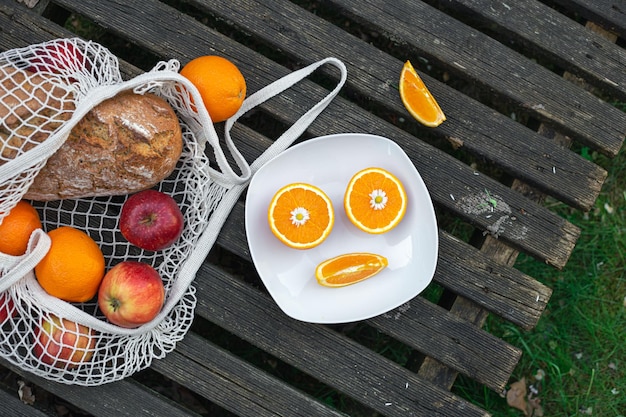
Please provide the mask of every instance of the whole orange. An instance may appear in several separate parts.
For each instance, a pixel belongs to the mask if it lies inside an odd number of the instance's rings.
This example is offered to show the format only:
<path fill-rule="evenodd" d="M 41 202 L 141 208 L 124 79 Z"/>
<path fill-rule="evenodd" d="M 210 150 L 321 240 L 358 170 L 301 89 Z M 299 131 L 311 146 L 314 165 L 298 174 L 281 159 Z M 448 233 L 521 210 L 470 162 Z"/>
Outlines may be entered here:
<path fill-rule="evenodd" d="M 4 218 L 0 224 L 0 252 L 15 256 L 23 255 L 26 251 L 30 236 L 33 231 L 42 227 L 38 214 L 35 208 L 23 200 L 18 202 Z"/>
<path fill-rule="evenodd" d="M 35 267 L 35 274 L 39 283 L 46 292 L 53 296 L 69 302 L 84 302 L 94 298 L 105 272 L 105 259 L 97 243 L 85 232 L 69 226 L 63 226 L 48 232 L 51 242 L 51 246 L 47 254 Z"/>
<path fill-rule="evenodd" d="M 180 74 L 187 78 L 198 90 L 213 122 L 221 122 L 229 118 L 239 110 L 246 96 L 246 83 L 242 74 L 235 64 L 223 57 L 212 55 L 197 57 L 181 68 Z"/>

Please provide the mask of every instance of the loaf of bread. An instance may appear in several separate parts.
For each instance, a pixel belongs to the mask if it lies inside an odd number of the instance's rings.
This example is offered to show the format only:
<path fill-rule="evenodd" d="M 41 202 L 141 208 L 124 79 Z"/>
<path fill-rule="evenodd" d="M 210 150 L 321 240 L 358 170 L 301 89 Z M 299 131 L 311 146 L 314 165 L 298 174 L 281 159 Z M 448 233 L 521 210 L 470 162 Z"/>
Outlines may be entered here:
<path fill-rule="evenodd" d="M 172 173 L 182 152 L 182 139 L 181 126 L 173 109 L 164 99 L 152 94 L 139 95 L 129 91 L 120 93 L 96 106 L 82 118 L 72 130 L 67 140 L 57 152 L 49 158 L 46 164 L 36 177 L 24 198 L 42 201 L 86 197 L 128 194 L 152 187 Z"/>
<path fill-rule="evenodd" d="M 46 140 L 53 131 L 58 128 L 66 121 L 70 119 L 74 110 L 73 96 L 69 89 L 65 89 L 41 75 L 21 70 L 9 65 L 1 65 L 0 70 L 0 165 L 21 155 Z"/>

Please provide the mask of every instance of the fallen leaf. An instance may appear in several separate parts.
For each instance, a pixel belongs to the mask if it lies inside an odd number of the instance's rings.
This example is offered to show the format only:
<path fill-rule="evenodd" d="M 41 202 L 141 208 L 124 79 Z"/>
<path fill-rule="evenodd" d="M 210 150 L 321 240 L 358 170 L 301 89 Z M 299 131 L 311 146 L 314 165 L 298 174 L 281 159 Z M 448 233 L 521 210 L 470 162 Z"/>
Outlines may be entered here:
<path fill-rule="evenodd" d="M 24 403 L 29 405 L 33 405 L 35 402 L 35 397 L 30 386 L 26 385 L 25 381 L 19 380 L 18 381 L 18 393 L 20 400 Z"/>
<path fill-rule="evenodd" d="M 538 398 L 531 398 L 528 402 L 529 412 L 528 416 L 537 417 L 543 417 L 544 415 L 544 411 L 541 405 L 540 404 L 540 399 Z"/>
<path fill-rule="evenodd" d="M 525 377 L 519 381 L 512 383 L 510 388 L 507 392 L 506 397 L 507 403 L 509 406 L 523 411 L 525 416 L 528 416 L 527 403 L 526 399 L 527 393 L 526 382 Z"/>

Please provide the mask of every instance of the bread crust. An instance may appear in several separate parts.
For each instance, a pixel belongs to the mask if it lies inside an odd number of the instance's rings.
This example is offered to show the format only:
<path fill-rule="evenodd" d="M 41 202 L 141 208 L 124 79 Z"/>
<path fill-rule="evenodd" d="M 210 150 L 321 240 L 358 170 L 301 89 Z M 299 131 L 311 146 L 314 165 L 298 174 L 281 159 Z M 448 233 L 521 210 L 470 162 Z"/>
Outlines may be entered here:
<path fill-rule="evenodd" d="M 74 110 L 73 97 L 72 93 L 51 82 L 47 77 L 19 69 L 9 65 L 1 65 L 0 70 L 0 165 L 21 155 L 43 142 L 49 137 L 50 133 L 58 128 L 66 121 L 70 119 Z"/>
<path fill-rule="evenodd" d="M 46 164 L 36 177 L 24 198 L 42 201 L 87 197 L 129 194 L 152 187 L 170 175 L 174 170 L 182 152 L 182 133 L 178 118 L 171 106 L 163 99 L 153 94 L 140 95 L 129 91 L 125 91 L 99 104 L 86 114 L 71 131 L 67 140 L 57 152 L 49 158 Z"/>

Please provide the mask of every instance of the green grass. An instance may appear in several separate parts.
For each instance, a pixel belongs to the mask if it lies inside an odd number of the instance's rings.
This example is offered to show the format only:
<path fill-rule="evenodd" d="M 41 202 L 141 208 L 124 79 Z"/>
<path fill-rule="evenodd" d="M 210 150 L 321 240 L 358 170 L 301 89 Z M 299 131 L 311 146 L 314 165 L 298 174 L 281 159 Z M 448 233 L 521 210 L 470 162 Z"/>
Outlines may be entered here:
<path fill-rule="evenodd" d="M 516 267 L 534 277 L 554 290 L 546 310 L 535 329 L 525 331 L 491 316 L 486 324 L 486 329 L 521 349 L 524 353 L 510 382 L 524 378 L 538 388 L 545 416 L 626 416 L 626 275 L 626 151 L 622 151 L 615 159 L 609 160 L 583 149 L 581 153 L 608 170 L 609 176 L 593 209 L 588 213 L 582 213 L 555 202 L 547 202 L 553 210 L 581 228 L 581 235 L 566 267 L 559 271 L 525 256 L 519 257 Z M 460 378 L 454 390 L 485 408 L 495 416 L 523 416 L 522 412 L 507 406 L 506 400 L 497 393 L 487 390 L 467 379 Z M 546 376 L 540 381 L 535 381 L 534 377 L 540 369 Z M 621 109 L 626 110 L 626 105 L 620 104 Z"/>

